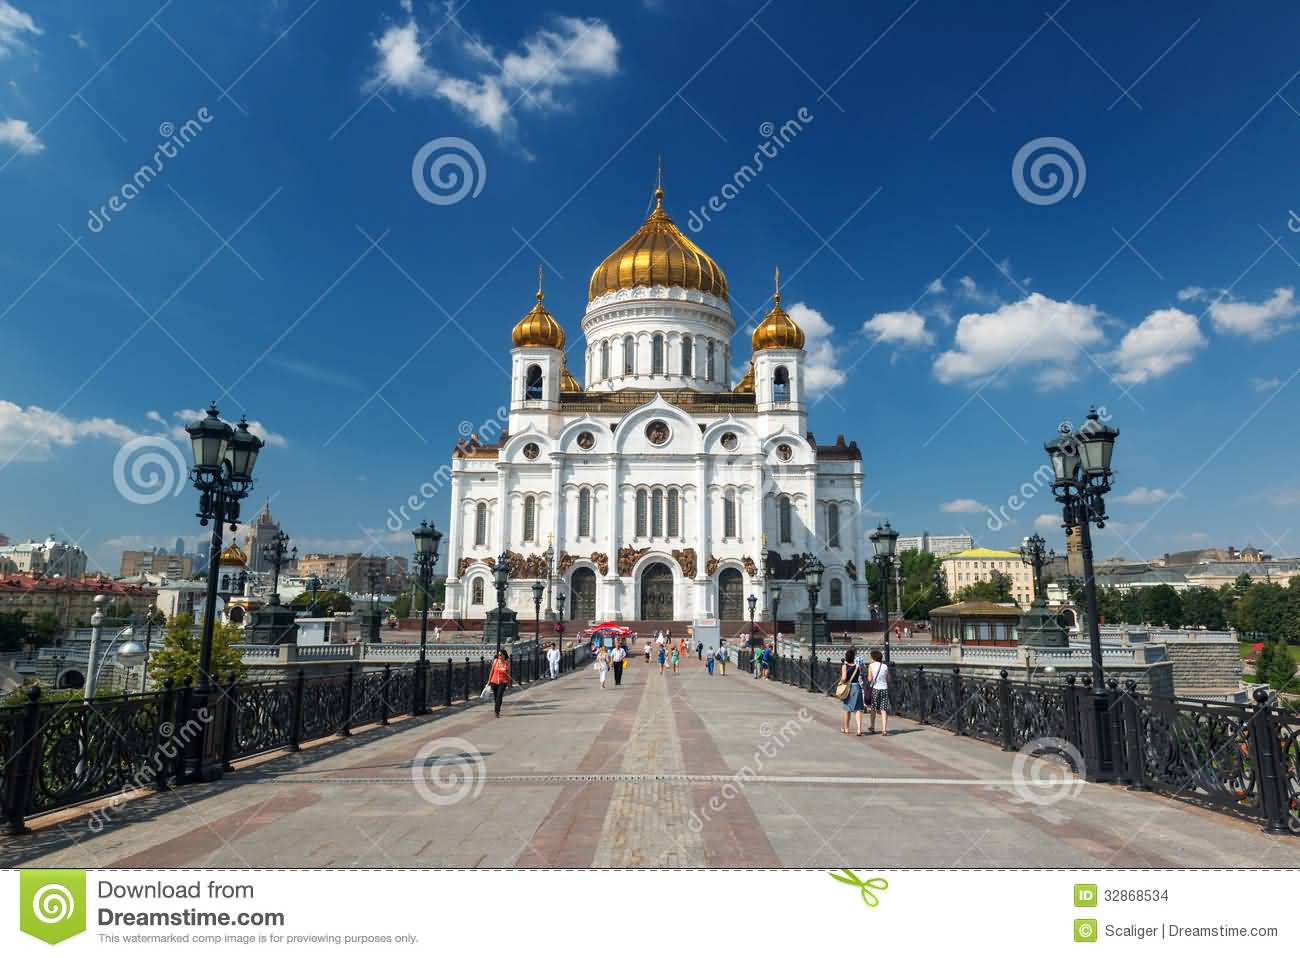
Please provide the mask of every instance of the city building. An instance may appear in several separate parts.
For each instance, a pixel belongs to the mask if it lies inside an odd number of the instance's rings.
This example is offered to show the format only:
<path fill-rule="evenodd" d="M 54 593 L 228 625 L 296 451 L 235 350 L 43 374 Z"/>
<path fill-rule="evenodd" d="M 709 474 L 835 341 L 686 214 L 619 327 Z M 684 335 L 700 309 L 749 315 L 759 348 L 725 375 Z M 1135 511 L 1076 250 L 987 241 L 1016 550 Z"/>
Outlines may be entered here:
<path fill-rule="evenodd" d="M 370 590 L 370 575 L 373 571 L 382 578 L 380 585 L 381 591 L 391 594 L 401 591 L 408 583 L 406 558 L 394 556 L 352 554 L 326 554 L 314 553 L 299 557 L 294 575 L 301 580 L 314 575 L 321 581 L 321 590 L 332 590 L 358 594 L 368 594 Z"/>
<path fill-rule="evenodd" d="M 974 538 L 967 534 L 932 535 L 927 531 L 918 536 L 900 536 L 895 549 L 899 553 L 910 550 L 926 552 L 935 555 L 944 555 L 974 548 Z"/>
<path fill-rule="evenodd" d="M 1240 575 L 1246 574 L 1255 582 L 1273 582 L 1286 586 L 1293 577 L 1300 577 L 1300 558 L 1255 563 L 1236 561 L 1202 563 L 1183 572 L 1188 586 L 1205 587 L 1216 589 L 1224 585 L 1234 585 Z"/>
<path fill-rule="evenodd" d="M 155 549 L 151 551 L 139 550 L 126 550 L 122 553 L 119 568 L 119 575 L 122 579 L 144 576 L 162 576 L 175 579 L 186 578 L 194 574 L 194 565 L 192 557 L 181 554 L 174 554 Z"/>
<path fill-rule="evenodd" d="M 990 580 L 992 571 L 999 571 L 1010 578 L 1012 599 L 1023 607 L 1028 607 L 1035 597 L 1032 568 L 1021 560 L 1019 553 L 985 548 L 974 548 L 944 556 L 940 561 L 950 594 L 955 597 L 962 588 L 980 581 Z"/>
<path fill-rule="evenodd" d="M 545 305 L 540 283 L 534 305 L 513 328 L 508 426 L 505 434 L 464 439 L 453 452 L 446 600 L 449 615 L 478 619 L 494 606 L 493 564 L 504 551 L 512 569 L 507 604 L 521 615 L 533 616 L 532 584 L 554 572 L 570 618 L 639 620 L 748 619 L 746 597 L 753 594 L 766 612 L 765 564 L 785 587 L 779 611 L 790 618 L 807 604 L 807 590 L 794 581 L 801 553 L 815 553 L 825 565 L 819 608 L 833 619 L 867 619 L 861 453 L 855 441 L 820 445 L 809 430 L 805 333 L 782 305 L 778 276 L 772 307 L 751 335 L 752 356 L 739 383 L 731 383 L 731 348 L 736 332 L 726 277 L 718 264 L 674 225 L 656 188 L 652 213 L 636 231 L 597 266 L 590 278 L 577 355 L 586 356 L 582 383 L 566 367 L 566 332 Z"/>
<path fill-rule="evenodd" d="M 1191 584 L 1181 571 L 1151 565 L 1133 565 L 1114 566 L 1095 569 L 1094 578 L 1098 588 L 1115 588 L 1123 594 L 1134 588 L 1146 588 L 1162 585 L 1168 585 L 1180 592 L 1190 588 Z"/>
<path fill-rule="evenodd" d="M 76 545 L 58 541 L 52 535 L 43 541 L 32 540 L 0 546 L 0 560 L 7 560 L 6 565 L 12 564 L 12 571 L 22 574 L 79 578 L 87 573 L 87 554 Z"/>
<path fill-rule="evenodd" d="M 272 564 L 263 556 L 264 549 L 272 544 L 282 531 L 280 526 L 273 518 L 267 501 L 253 521 L 246 536 L 243 551 L 247 558 L 247 568 L 250 573 L 272 573 Z M 285 555 L 286 562 L 281 571 L 291 570 L 290 556 Z"/>
<path fill-rule="evenodd" d="M 157 595 L 156 588 L 148 585 L 124 583 L 100 577 L 82 577 L 76 578 L 49 576 L 11 575 L 0 578 L 0 612 L 24 611 L 27 623 L 41 612 L 50 612 L 63 628 L 87 626 L 94 611 L 94 596 L 102 594 L 107 596 L 109 605 L 119 611 L 139 613 L 153 605 Z"/>

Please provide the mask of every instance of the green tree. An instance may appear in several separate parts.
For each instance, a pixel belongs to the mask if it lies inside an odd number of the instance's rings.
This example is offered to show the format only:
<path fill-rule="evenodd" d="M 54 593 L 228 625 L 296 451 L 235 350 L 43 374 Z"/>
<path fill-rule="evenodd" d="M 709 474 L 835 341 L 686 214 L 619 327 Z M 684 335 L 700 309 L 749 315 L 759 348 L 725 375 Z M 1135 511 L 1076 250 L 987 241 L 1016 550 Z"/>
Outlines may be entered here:
<path fill-rule="evenodd" d="M 1226 625 L 1226 618 L 1223 595 L 1220 591 L 1204 587 L 1195 587 L 1185 591 L 1182 595 L 1183 614 L 1181 623 L 1185 627 L 1203 627 L 1210 630 L 1222 630 Z"/>
<path fill-rule="evenodd" d="M 10 612 L 0 613 L 0 652 L 15 652 L 21 650 L 24 642 L 28 641 L 28 628 L 24 622 L 25 612 L 21 610 Z"/>
<path fill-rule="evenodd" d="M 347 612 L 352 610 L 352 600 L 347 594 L 335 591 L 319 591 L 316 595 L 314 604 L 321 614 L 327 616 L 339 612 Z M 311 592 L 304 592 L 295 597 L 290 606 L 294 608 L 308 608 L 313 604 Z"/>
<path fill-rule="evenodd" d="M 411 618 L 413 603 L 411 592 L 403 592 L 396 597 L 390 608 L 392 615 L 399 619 Z"/>
<path fill-rule="evenodd" d="M 1257 678 L 1262 681 L 1266 681 L 1271 688 L 1278 690 L 1288 690 L 1294 681 L 1297 670 L 1297 664 L 1285 642 L 1279 640 L 1272 644 L 1272 654 L 1269 659 L 1267 673 L 1257 673 Z"/>
<path fill-rule="evenodd" d="M 1098 614 L 1101 622 L 1109 624 L 1120 623 L 1123 618 L 1123 603 L 1122 596 L 1118 589 L 1112 586 L 1106 586 L 1097 590 L 1097 596 Z"/>
<path fill-rule="evenodd" d="M 1181 598 L 1176 590 L 1167 583 L 1145 589 L 1144 599 L 1149 623 L 1170 628 L 1177 628 L 1181 626 L 1183 617 L 1183 606 Z"/>
<path fill-rule="evenodd" d="M 55 614 L 47 610 L 37 611 L 28 625 L 28 640 L 37 648 L 51 645 L 64 630 Z"/>
<path fill-rule="evenodd" d="M 1012 602 L 1012 581 L 1010 577 L 998 570 L 992 570 L 989 579 L 977 581 L 966 586 L 959 590 L 956 597 L 958 601 Z"/>
<path fill-rule="evenodd" d="M 179 684 L 188 676 L 198 680 L 200 643 L 199 633 L 194 628 L 191 614 L 182 614 L 170 618 L 160 647 L 154 650 L 149 659 L 148 671 L 151 682 L 160 685 L 168 678 Z M 241 678 L 245 672 L 241 653 L 232 646 L 242 640 L 242 633 L 238 627 L 228 623 L 217 623 L 214 630 L 212 664 L 213 675 L 224 683 L 231 671 Z"/>
<path fill-rule="evenodd" d="M 1300 623 L 1297 619 L 1297 592 L 1276 583 L 1266 582 L 1256 582 L 1251 584 L 1235 605 L 1230 620 L 1234 626 L 1243 632 L 1260 634 L 1270 640 L 1282 640 L 1293 643 L 1300 642 Z"/>
<path fill-rule="evenodd" d="M 1275 651 L 1272 642 L 1265 642 L 1255 660 L 1254 666 L 1256 682 L 1268 682 L 1268 676 L 1272 670 Z"/>

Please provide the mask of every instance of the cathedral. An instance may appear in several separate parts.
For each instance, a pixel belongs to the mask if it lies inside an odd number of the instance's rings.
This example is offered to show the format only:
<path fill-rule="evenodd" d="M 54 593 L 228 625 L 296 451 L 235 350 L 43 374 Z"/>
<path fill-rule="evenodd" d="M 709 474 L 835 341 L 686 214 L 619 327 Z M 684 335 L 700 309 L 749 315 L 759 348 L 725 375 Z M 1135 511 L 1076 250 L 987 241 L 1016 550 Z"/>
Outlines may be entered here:
<path fill-rule="evenodd" d="M 807 424 L 805 333 L 782 306 L 778 273 L 772 308 L 751 335 L 752 355 L 740 382 L 731 385 L 732 343 L 736 333 L 724 271 L 667 216 L 660 186 L 649 218 L 592 272 L 581 326 L 585 364 L 581 384 L 568 368 L 566 332 L 545 305 L 540 281 L 535 304 L 513 328 L 509 425 L 494 444 L 471 437 L 453 451 L 446 615 L 480 619 L 498 603 L 492 575 L 498 555 L 506 554 L 511 574 L 506 603 L 526 622 L 534 617 L 533 581 L 551 586 L 548 607 L 575 621 L 748 620 L 748 597 L 756 597 L 758 619 L 769 617 L 768 588 L 781 585 L 780 619 L 791 618 L 809 602 L 802 582 L 794 581 L 802 553 L 814 553 L 826 566 L 818 606 L 833 621 L 868 619 L 861 456 L 856 442 L 818 445 Z"/>

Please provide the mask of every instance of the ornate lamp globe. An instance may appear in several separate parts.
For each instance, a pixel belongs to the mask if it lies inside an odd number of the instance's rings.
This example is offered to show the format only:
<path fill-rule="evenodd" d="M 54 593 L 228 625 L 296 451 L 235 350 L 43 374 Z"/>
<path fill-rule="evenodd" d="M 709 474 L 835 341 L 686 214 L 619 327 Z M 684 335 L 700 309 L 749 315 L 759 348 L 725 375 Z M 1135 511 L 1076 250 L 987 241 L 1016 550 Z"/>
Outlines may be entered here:
<path fill-rule="evenodd" d="M 535 605 L 540 605 L 545 589 L 544 585 L 540 580 L 534 582 L 532 586 L 532 592 Z"/>
<path fill-rule="evenodd" d="M 781 587 L 778 585 L 772 585 L 769 589 L 769 597 L 771 602 L 774 607 L 779 604 L 781 597 Z"/>
<path fill-rule="evenodd" d="M 437 557 L 438 545 L 442 535 L 433 525 L 423 521 L 412 533 L 415 541 L 417 556 L 424 557 L 432 556 Z"/>
<path fill-rule="evenodd" d="M 226 456 L 228 444 L 234 433 L 234 429 L 227 423 L 220 419 L 218 410 L 215 403 L 209 406 L 203 419 L 197 420 L 185 428 L 191 439 L 194 468 L 201 473 L 211 475 L 217 472 Z"/>
<path fill-rule="evenodd" d="M 509 579 L 509 560 L 504 552 L 497 559 L 494 570 L 494 580 L 495 584 L 498 589 L 503 589 L 507 586 Z"/>
<path fill-rule="evenodd" d="M 260 450 L 264 445 L 264 441 L 250 432 L 247 421 L 242 417 L 230 437 L 226 447 L 225 458 L 229 464 L 232 481 L 242 483 L 251 483 L 254 466 Z"/>
<path fill-rule="evenodd" d="M 145 649 L 143 643 L 134 636 L 133 630 L 128 629 L 123 632 L 124 640 L 119 645 L 116 651 L 116 660 L 125 667 L 132 668 L 141 663 L 145 657 Z"/>
<path fill-rule="evenodd" d="M 747 599 L 747 602 L 751 617 L 753 617 L 755 613 L 758 600 L 757 597 L 751 594 Z"/>
<path fill-rule="evenodd" d="M 1115 442 L 1119 434 L 1119 430 L 1101 422 L 1095 407 L 1090 410 L 1084 425 L 1079 431 L 1077 436 L 1080 449 L 1084 474 L 1089 478 L 1098 478 L 1111 475 L 1111 461 Z"/>
<path fill-rule="evenodd" d="M 897 542 L 899 535 L 887 521 L 882 525 L 878 525 L 876 529 L 869 537 L 878 558 L 891 558 L 895 556 Z"/>
<path fill-rule="evenodd" d="M 1044 448 L 1052 465 L 1055 483 L 1076 481 L 1080 466 L 1079 446 L 1068 423 L 1062 423 L 1057 436 L 1045 443 Z"/>
<path fill-rule="evenodd" d="M 820 590 L 823 570 L 824 568 L 820 560 L 814 557 L 805 568 L 805 577 L 808 588 L 812 590 Z"/>

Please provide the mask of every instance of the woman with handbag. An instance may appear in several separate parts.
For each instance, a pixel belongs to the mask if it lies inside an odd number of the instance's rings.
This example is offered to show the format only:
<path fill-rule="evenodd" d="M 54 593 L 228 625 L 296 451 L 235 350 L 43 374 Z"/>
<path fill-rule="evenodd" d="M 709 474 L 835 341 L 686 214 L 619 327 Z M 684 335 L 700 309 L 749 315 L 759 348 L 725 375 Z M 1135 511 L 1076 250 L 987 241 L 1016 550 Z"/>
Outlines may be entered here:
<path fill-rule="evenodd" d="M 876 716 L 879 712 L 882 725 L 881 735 L 887 737 L 888 715 L 891 710 L 889 691 L 889 681 L 890 667 L 882 661 L 882 653 L 878 650 L 872 650 L 870 656 L 872 661 L 867 670 L 867 686 L 869 691 L 870 731 L 875 733 Z"/>
<path fill-rule="evenodd" d="M 602 689 L 606 688 L 607 679 L 609 674 L 610 666 L 610 660 L 608 652 L 602 644 L 598 652 L 594 668 L 598 672 L 600 685 Z"/>
<path fill-rule="evenodd" d="M 862 720 L 865 708 L 862 665 L 856 658 L 856 651 L 851 645 L 846 651 L 842 665 L 839 683 L 836 690 L 837 697 L 842 697 L 844 705 L 844 713 L 841 730 L 843 734 L 849 734 L 849 716 L 853 713 L 856 717 L 856 733 L 859 737 L 863 735 Z"/>
<path fill-rule="evenodd" d="M 509 665 L 509 653 L 503 648 L 498 650 L 496 656 L 493 661 L 489 677 L 489 685 L 491 689 L 494 705 L 495 718 L 500 716 L 503 699 L 506 689 L 512 684 Z"/>

